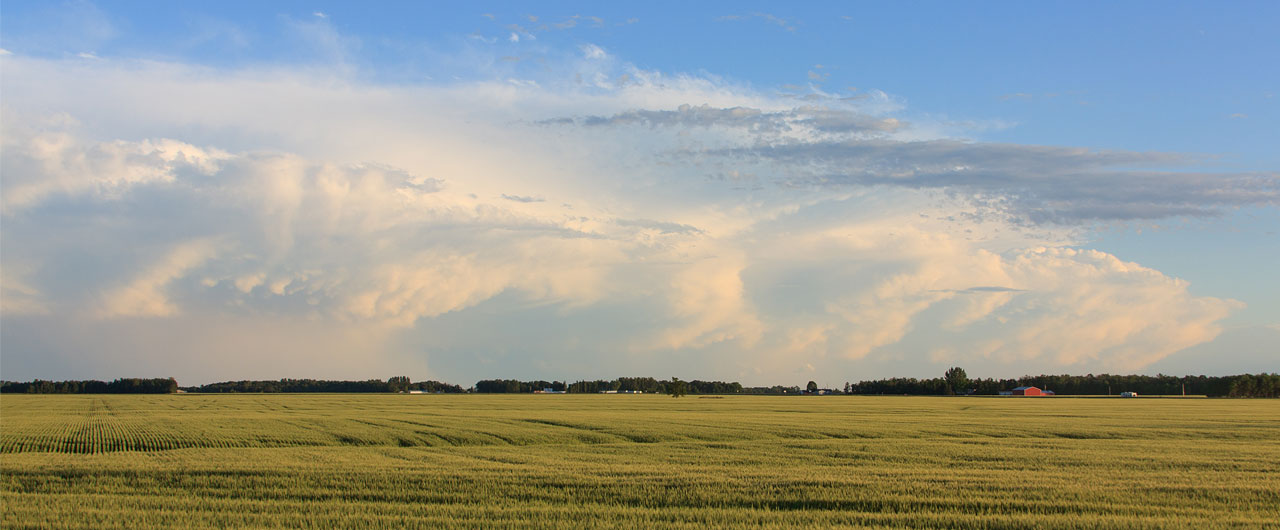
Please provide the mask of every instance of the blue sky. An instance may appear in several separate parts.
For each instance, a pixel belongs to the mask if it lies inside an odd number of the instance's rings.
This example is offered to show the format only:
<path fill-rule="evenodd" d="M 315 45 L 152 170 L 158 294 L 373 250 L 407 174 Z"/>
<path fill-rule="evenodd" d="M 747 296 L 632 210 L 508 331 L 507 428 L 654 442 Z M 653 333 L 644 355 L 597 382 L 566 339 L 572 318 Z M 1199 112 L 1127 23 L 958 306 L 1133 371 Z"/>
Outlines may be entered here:
<path fill-rule="evenodd" d="M 1045 372 L 1218 373 L 1275 370 L 1280 335 L 1278 121 L 1280 7 L 1273 2 L 1069 4 L 927 2 L 799 6 L 750 3 L 383 5 L 313 2 L 187 4 L 6 2 L 0 17 L 3 105 L 3 376 L 7 379 L 176 375 L 185 383 L 235 378 L 412 376 L 465 382 L 482 377 L 594 378 L 633 374 L 783 383 L 823 374 L 838 381 L 887 376 L 931 376 L 957 364 L 975 375 L 1006 376 Z"/>
<path fill-rule="evenodd" d="M 56 56 L 80 48 L 91 53 L 178 60 L 229 67 L 262 64 L 326 64 L 331 57 L 305 40 L 303 26 L 326 14 L 325 25 L 354 42 L 349 60 L 361 68 L 360 76 L 404 82 L 484 77 L 459 54 L 479 37 L 497 39 L 490 51 L 511 56 L 551 55 L 589 42 L 603 47 L 641 68 L 670 72 L 704 72 L 765 90 L 814 83 L 808 73 L 822 74 L 821 85 L 830 90 L 879 89 L 910 102 L 913 111 L 952 120 L 998 121 L 1018 126 L 984 132 L 982 139 L 1147 150 L 1173 150 L 1221 155 L 1223 165 L 1257 169 L 1274 168 L 1280 158 L 1270 146 L 1276 117 L 1277 70 L 1266 66 L 1280 51 L 1272 34 L 1280 9 L 1274 2 L 1240 2 L 1228 9 L 1204 3 L 1155 2 L 1030 5 L 1023 2 L 990 2 L 977 6 L 951 2 L 914 2 L 835 6 L 783 6 L 760 3 L 711 4 L 655 3 L 639 6 L 571 4 L 486 3 L 455 9 L 401 2 L 375 9 L 343 2 L 233 2 L 196 6 L 178 3 L 72 4 L 13 2 L 5 8 L 3 23 L 8 42 L 15 49 Z M 538 40 L 509 43 L 512 25 L 524 28 Z"/>

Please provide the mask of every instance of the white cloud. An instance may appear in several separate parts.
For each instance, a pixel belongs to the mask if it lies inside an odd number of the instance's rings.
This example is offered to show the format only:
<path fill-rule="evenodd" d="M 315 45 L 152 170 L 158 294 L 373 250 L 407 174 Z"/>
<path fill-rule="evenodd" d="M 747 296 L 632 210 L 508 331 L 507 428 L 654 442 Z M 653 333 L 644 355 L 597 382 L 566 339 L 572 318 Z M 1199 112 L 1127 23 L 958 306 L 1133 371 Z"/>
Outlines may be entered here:
<path fill-rule="evenodd" d="M 87 50 L 102 49 L 114 41 L 121 33 L 121 28 L 117 27 L 113 17 L 90 2 L 74 2 L 27 11 L 17 15 L 18 20 L 6 28 L 5 37 L 6 42 L 19 43 L 18 50 L 25 55 L 62 55 Z"/>
<path fill-rule="evenodd" d="M 216 241 L 206 239 L 188 242 L 177 246 L 157 262 L 126 284 L 110 289 L 101 295 L 102 302 L 97 314 L 103 318 L 123 317 L 159 317 L 174 316 L 180 312 L 179 306 L 170 299 L 166 290 L 170 283 L 185 276 L 188 271 L 200 265 L 216 255 Z"/>
<path fill-rule="evenodd" d="M 968 366 L 1023 366 L 1042 371 L 1136 371 L 1185 348 L 1211 341 L 1222 331 L 1220 321 L 1243 305 L 1233 301 L 1192 295 L 1183 281 L 1097 251 L 1058 247 L 1035 247 L 992 252 L 926 220 L 913 221 L 905 217 L 844 223 L 824 231 L 797 235 L 785 220 L 774 232 L 779 239 L 760 239 L 758 255 L 747 258 L 757 270 L 747 273 L 746 291 L 752 294 L 756 315 L 767 327 L 755 363 L 769 365 L 785 361 L 761 352 L 784 351 L 792 363 L 837 357 L 873 361 L 888 353 L 907 351 L 933 352 L 925 361 L 940 364 L 961 362 Z"/>
<path fill-rule="evenodd" d="M 670 306 L 668 317 L 674 322 L 660 331 L 657 340 L 641 346 L 645 350 L 659 348 L 681 349 L 698 348 L 714 343 L 734 340 L 743 347 L 751 349 L 762 336 L 763 326 L 745 300 L 745 291 L 740 275 L 743 265 L 740 258 L 713 257 L 699 260 L 689 267 L 678 268 L 670 276 L 668 293 Z"/>
<path fill-rule="evenodd" d="M 297 19 L 285 18 L 286 26 L 294 39 L 306 47 L 319 62 L 326 63 L 338 68 L 350 68 L 349 64 L 352 60 L 353 52 L 361 47 L 362 43 L 359 38 L 339 32 L 333 25 L 328 15 L 316 11 L 311 18 Z"/>
<path fill-rule="evenodd" d="M 249 293 L 255 288 L 263 284 L 265 278 L 265 274 L 258 273 L 260 274 L 248 274 L 235 279 L 234 284 L 238 290 L 244 293 Z"/>
<path fill-rule="evenodd" d="M 797 187 L 824 168 L 894 153 L 881 176 L 973 166 L 1026 178 L 1025 169 L 1046 162 L 1083 170 L 1179 160 L 1176 156 L 947 142 L 909 143 L 898 137 L 908 126 L 878 106 L 829 99 L 803 104 L 703 77 L 665 75 L 611 64 L 585 46 L 572 71 L 593 82 L 546 79 L 518 86 L 489 81 L 440 86 L 387 87 L 300 71 L 213 72 L 171 64 L 6 59 L 5 96 L 20 112 L 5 111 L 3 173 L 5 272 L 18 254 L 45 264 L 78 259 L 88 289 L 56 289 L 39 275 L 4 278 L 6 315 L 11 312 L 9 292 L 21 293 L 49 319 L 72 325 L 84 315 L 62 309 L 92 304 L 92 317 L 131 322 L 163 317 L 182 330 L 207 322 L 231 334 L 256 319 L 290 330 L 332 329 L 337 344 L 373 344 L 353 355 L 391 357 L 401 338 L 431 321 L 467 314 L 497 329 L 513 314 L 536 315 L 569 328 L 606 329 L 582 341 L 574 366 L 670 353 L 682 360 L 670 370 L 709 358 L 744 371 L 763 366 L 761 382 L 806 365 L 826 370 L 919 342 L 921 363 L 930 351 L 992 364 L 1033 360 L 1045 366 L 1141 368 L 1180 349 L 1211 340 L 1236 303 L 1189 293 L 1185 283 L 1106 254 L 1068 247 L 1080 243 L 1076 227 L 1027 226 L 989 212 L 1018 195 L 975 176 L 963 186 L 862 182 Z M 447 328 L 419 345 L 427 351 L 482 343 L 535 355 L 553 355 L 515 334 L 456 335 Z M 305 348 L 273 334 L 284 358 L 306 359 Z M 1211 196 L 1209 179 L 1180 188 Z M 1055 201 L 1084 201 L 1070 185 Z M 102 241 L 137 252 L 103 251 Z M 65 113 L 71 120 L 26 119 Z M 90 95 L 66 86 L 95 86 Z M 629 83 L 610 82 L 625 71 Z"/>
<path fill-rule="evenodd" d="M 788 31 L 796 31 L 796 25 L 792 22 L 769 13 L 752 13 L 745 15 L 726 15 L 715 18 L 718 21 L 744 21 L 754 19 L 763 21 L 769 24 L 778 26 Z"/>
<path fill-rule="evenodd" d="M 584 57 L 593 60 L 601 60 L 607 58 L 608 54 L 600 47 L 594 44 L 585 44 L 581 46 Z"/>
<path fill-rule="evenodd" d="M 1018 221 L 1036 224 L 1070 224 L 1101 220 L 1154 219 L 1181 216 L 1214 216 L 1231 207 L 1280 205 L 1280 174 L 1272 172 L 1218 173 L 1160 170 L 1129 170 L 1134 166 L 1192 166 L 1198 161 L 1192 156 L 1174 153 L 1111 151 L 1080 148 L 970 142 L 955 140 L 901 141 L 893 138 L 871 137 L 781 143 L 730 149 L 713 153 L 735 168 L 753 168 L 757 163 L 775 171 L 787 171 L 789 185 L 801 187 L 843 187 L 892 186 L 946 189 L 962 193 L 994 214 L 1015 217 Z"/>
<path fill-rule="evenodd" d="M 30 281 L 25 278 L 31 274 L 33 268 L 16 263 L 10 258 L 0 270 L 0 314 L 9 316 L 20 315 L 42 315 L 50 313 L 50 308 L 45 299 L 45 295 L 38 289 L 32 286 Z"/>
<path fill-rule="evenodd" d="M 182 173 L 211 174 L 227 155 L 221 151 L 200 149 L 185 143 L 166 139 L 137 142 L 103 142 L 87 145 L 70 133 L 58 131 L 23 131 L 23 126 L 14 122 L 15 118 L 6 113 L 4 124 L 7 133 L 3 139 L 4 158 L 2 162 L 5 176 L 3 183 L 3 214 L 8 215 L 39 203 L 54 194 L 77 195 L 89 194 L 101 198 L 116 198 L 130 187 L 138 185 L 171 183 Z"/>

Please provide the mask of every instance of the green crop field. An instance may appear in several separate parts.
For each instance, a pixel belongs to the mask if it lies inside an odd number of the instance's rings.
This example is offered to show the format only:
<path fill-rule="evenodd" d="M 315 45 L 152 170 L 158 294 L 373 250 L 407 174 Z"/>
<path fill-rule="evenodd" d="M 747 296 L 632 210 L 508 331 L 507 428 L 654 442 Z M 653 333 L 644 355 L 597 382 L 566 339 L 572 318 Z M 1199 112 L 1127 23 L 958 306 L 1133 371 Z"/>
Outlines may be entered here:
<path fill-rule="evenodd" d="M 279 527 L 293 528 L 554 527 L 676 528 L 869 526 L 932 528 L 1143 528 L 1280 527 L 1280 400 L 864 397 L 672 397 L 644 395 L 289 395 L 4 395 L 0 400 L 0 496 L 4 528 L 172 528 Z"/>

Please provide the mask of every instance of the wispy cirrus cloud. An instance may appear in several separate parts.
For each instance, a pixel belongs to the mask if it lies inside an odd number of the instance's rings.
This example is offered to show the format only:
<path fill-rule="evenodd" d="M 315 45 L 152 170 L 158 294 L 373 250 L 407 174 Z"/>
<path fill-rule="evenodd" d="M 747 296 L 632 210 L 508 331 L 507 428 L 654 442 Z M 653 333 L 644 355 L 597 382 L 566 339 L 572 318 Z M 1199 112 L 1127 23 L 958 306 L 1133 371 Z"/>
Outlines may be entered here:
<path fill-rule="evenodd" d="M 653 127 L 718 127 L 743 129 L 756 133 L 775 133 L 788 132 L 798 129 L 808 129 L 823 133 L 862 133 L 893 132 L 906 125 L 893 117 L 878 117 L 851 110 L 812 105 L 796 107 L 789 110 L 768 112 L 748 107 L 716 108 L 706 104 L 696 106 L 684 104 L 673 110 L 635 110 L 608 116 L 591 116 L 542 121 L 546 124 L 576 124 L 591 127 L 629 125 L 641 125 Z"/>
<path fill-rule="evenodd" d="M 612 115 L 544 120 L 540 124 L 591 128 L 639 126 L 689 130 L 714 128 L 748 133 L 746 140 L 734 145 L 683 151 L 689 158 L 730 171 L 772 175 L 775 184 L 790 188 L 853 189 L 881 186 L 942 190 L 967 198 L 991 214 L 1004 216 L 1019 223 L 1071 225 L 1099 221 L 1216 216 L 1237 207 L 1268 207 L 1280 204 L 1280 174 L 1269 172 L 1215 172 L 1196 169 L 1209 159 L 1203 155 L 981 142 L 945 138 L 910 140 L 911 124 L 892 117 L 837 106 L 811 105 L 770 111 L 749 107 L 721 107 L 685 105 L 672 110 L 632 110 Z"/>
<path fill-rule="evenodd" d="M 500 196 L 504 199 L 511 201 L 525 203 L 545 202 L 547 199 L 540 197 L 515 195 L 503 194 Z"/>
<path fill-rule="evenodd" d="M 1091 150 L 1082 148 L 972 142 L 952 140 L 910 141 L 860 139 L 843 141 L 797 142 L 781 145 L 728 149 L 717 153 L 735 164 L 762 162 L 781 168 L 793 168 L 786 179 L 787 185 L 829 187 L 890 186 L 952 190 L 1027 222 L 1068 224 L 1099 220 L 1156 219 L 1179 216 L 1214 216 L 1231 207 L 1280 205 L 1280 173 L 1223 173 L 1186 171 L 1195 167 L 1198 158 L 1187 154 Z M 1157 170 L 1150 167 L 1172 167 L 1180 170 Z"/>
<path fill-rule="evenodd" d="M 759 20 L 771 25 L 777 26 L 787 31 L 794 32 L 797 26 L 795 22 L 777 16 L 769 13 L 754 12 L 747 14 L 733 14 L 720 16 L 715 19 L 717 21 L 725 21 L 738 22 L 750 20 Z"/>

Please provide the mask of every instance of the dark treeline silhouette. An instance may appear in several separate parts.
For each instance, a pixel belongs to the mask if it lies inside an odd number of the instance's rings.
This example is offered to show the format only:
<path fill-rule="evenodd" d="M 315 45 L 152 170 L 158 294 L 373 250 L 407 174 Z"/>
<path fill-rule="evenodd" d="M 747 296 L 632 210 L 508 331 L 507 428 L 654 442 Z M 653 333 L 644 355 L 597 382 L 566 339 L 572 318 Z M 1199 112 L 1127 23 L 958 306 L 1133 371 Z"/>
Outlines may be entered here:
<path fill-rule="evenodd" d="M 219 393 L 360 393 L 401 392 L 415 390 L 446 393 L 460 393 L 464 391 L 460 386 L 436 381 L 409 382 L 407 377 L 393 377 L 386 381 L 376 380 L 352 381 L 302 379 L 292 379 L 249 381 L 230 381 L 183 388 L 186 392 Z"/>
<path fill-rule="evenodd" d="M 732 394 L 743 393 L 743 388 L 741 384 L 737 382 L 709 381 L 693 380 L 686 382 L 686 393 L 691 394 Z"/>
<path fill-rule="evenodd" d="M 1240 397 L 1280 398 L 1280 374 L 1276 373 L 1264 374 L 1245 374 L 1232 377 L 1226 396 Z"/>
<path fill-rule="evenodd" d="M 650 377 L 621 377 L 613 380 L 580 381 L 568 384 L 561 382 L 504 380 L 483 380 L 476 383 L 475 391 L 479 393 L 528 393 L 537 390 L 549 389 L 571 393 L 628 392 L 638 392 L 664 394 L 669 393 L 672 384 L 672 380 L 660 380 Z M 737 382 L 707 381 L 683 381 L 685 394 L 728 394 L 745 393 L 741 384 Z"/>
<path fill-rule="evenodd" d="M 741 393 L 755 395 L 798 395 L 802 393 L 802 389 L 798 386 L 786 386 L 777 385 L 769 387 L 747 387 L 743 388 Z"/>
<path fill-rule="evenodd" d="M 595 393 L 608 391 L 658 393 L 667 393 L 667 383 L 651 377 L 622 377 L 612 380 L 579 381 L 569 385 L 569 393 Z"/>
<path fill-rule="evenodd" d="M 475 392 L 482 393 L 528 393 L 549 389 L 556 391 L 565 391 L 565 386 L 564 382 L 532 381 L 504 380 L 481 380 L 476 383 L 474 387 Z"/>
<path fill-rule="evenodd" d="M 0 393 L 76 394 L 160 394 L 177 392 L 178 388 L 176 380 L 172 378 L 121 378 L 108 382 L 93 380 L 81 380 L 55 381 L 35 380 L 27 382 L 0 381 Z"/>
<path fill-rule="evenodd" d="M 1026 376 L 1015 379 L 966 379 L 962 371 L 947 378 L 897 378 L 847 383 L 843 393 L 855 395 L 902 394 L 917 395 L 946 395 L 956 393 L 991 395 L 1020 386 L 1033 386 L 1062 395 L 1117 395 L 1123 392 L 1135 392 L 1141 395 L 1173 395 L 1186 394 L 1219 397 L 1280 398 L 1280 374 L 1270 373 L 1223 376 L 1113 375 L 1107 374 Z M 299 379 L 229 381 L 181 388 L 185 392 L 224 393 L 297 393 L 301 392 L 366 393 L 418 391 L 436 393 L 466 393 L 462 386 L 436 381 L 411 382 L 408 377 L 398 376 L 386 380 L 346 381 Z M 580 381 L 569 384 L 556 381 L 483 380 L 476 383 L 473 391 L 479 393 L 527 393 L 547 389 L 577 393 L 596 393 L 610 391 L 666 394 L 671 390 L 672 380 L 660 380 L 650 377 L 624 377 L 611 380 Z M 173 393 L 180 390 L 174 378 L 121 378 L 108 382 L 94 380 L 74 381 L 53 381 L 37 380 L 26 382 L 0 381 L 0 393 L 70 394 Z M 692 380 L 680 382 L 686 394 L 755 394 L 799 395 L 803 393 L 799 386 L 744 387 L 738 382 Z"/>
<path fill-rule="evenodd" d="M 967 389 L 978 395 L 991 395 L 1020 386 L 1032 386 L 1053 391 L 1058 395 L 1116 395 L 1122 392 L 1135 392 L 1141 395 L 1181 395 L 1185 383 L 1185 394 L 1221 397 L 1280 397 L 1280 374 L 1264 374 L 1252 375 L 1215 376 L 1119 375 L 1049 375 L 1027 376 L 1015 379 L 968 379 Z M 920 379 L 910 378 L 893 378 L 847 384 L 846 394 L 878 394 L 944 395 L 954 393 L 945 378 Z"/>

